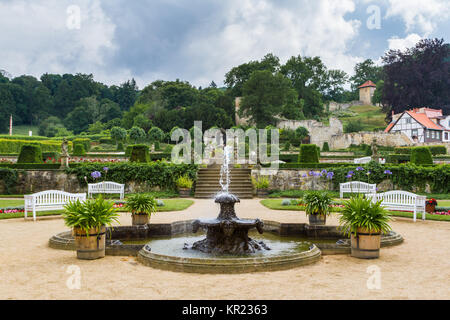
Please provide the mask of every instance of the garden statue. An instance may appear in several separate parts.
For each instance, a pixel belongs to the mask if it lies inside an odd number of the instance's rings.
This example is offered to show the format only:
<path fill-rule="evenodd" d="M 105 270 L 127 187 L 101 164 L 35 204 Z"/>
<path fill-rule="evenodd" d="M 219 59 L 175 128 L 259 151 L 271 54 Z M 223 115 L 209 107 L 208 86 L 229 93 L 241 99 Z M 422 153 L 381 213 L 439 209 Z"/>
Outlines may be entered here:
<path fill-rule="evenodd" d="M 62 150 L 61 157 L 61 168 L 65 168 L 69 167 L 68 161 L 69 157 L 68 147 L 68 142 L 66 138 L 63 138 L 63 141 L 61 145 L 61 152 Z"/>
<path fill-rule="evenodd" d="M 378 163 L 379 163 L 379 159 L 378 150 L 376 142 L 377 142 L 376 138 L 374 138 L 372 142 L 371 148 L 372 152 L 372 161 L 374 161 Z"/>

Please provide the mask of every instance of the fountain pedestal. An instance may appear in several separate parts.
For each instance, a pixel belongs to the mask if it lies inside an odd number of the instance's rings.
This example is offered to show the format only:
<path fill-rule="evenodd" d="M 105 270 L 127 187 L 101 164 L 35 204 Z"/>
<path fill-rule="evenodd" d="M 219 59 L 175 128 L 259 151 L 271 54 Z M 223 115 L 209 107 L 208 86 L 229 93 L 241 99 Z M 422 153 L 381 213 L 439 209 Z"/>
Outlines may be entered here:
<path fill-rule="evenodd" d="M 240 202 L 239 198 L 232 194 L 223 192 L 216 196 L 215 202 L 220 204 L 220 211 L 219 216 L 215 219 L 200 219 L 193 222 L 193 232 L 195 233 L 201 228 L 207 230 L 207 234 L 206 239 L 194 243 L 191 248 L 197 250 L 207 253 L 220 254 L 231 254 L 236 255 L 254 253 L 260 250 L 271 250 L 261 241 L 255 241 L 248 236 L 248 231 L 254 228 L 262 235 L 264 223 L 258 219 L 239 219 L 236 215 L 234 207 L 236 202 Z"/>

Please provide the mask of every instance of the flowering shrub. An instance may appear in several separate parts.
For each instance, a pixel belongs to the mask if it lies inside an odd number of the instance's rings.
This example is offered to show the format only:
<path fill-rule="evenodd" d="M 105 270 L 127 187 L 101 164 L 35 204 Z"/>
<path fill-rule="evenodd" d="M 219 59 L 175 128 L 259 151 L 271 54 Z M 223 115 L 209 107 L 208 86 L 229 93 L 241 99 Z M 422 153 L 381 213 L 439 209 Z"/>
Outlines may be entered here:
<path fill-rule="evenodd" d="M 14 208 L 0 208 L 0 214 L 4 214 L 17 213 L 24 213 L 24 208 L 22 207 L 18 207 Z"/>
<path fill-rule="evenodd" d="M 437 203 L 436 199 L 432 198 L 434 199 L 427 200 L 426 203 L 428 205 L 432 205 L 436 206 L 437 204 Z"/>

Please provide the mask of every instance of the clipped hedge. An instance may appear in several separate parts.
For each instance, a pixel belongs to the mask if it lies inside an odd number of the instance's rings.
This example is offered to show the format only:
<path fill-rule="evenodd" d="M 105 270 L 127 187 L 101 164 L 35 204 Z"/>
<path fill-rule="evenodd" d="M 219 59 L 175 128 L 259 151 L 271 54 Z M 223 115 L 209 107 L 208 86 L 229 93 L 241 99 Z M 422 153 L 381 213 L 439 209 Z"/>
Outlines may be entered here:
<path fill-rule="evenodd" d="M 147 145 L 139 144 L 141 145 L 132 145 L 130 156 L 130 162 L 146 163 L 150 161 L 150 158 L 149 149 Z"/>
<path fill-rule="evenodd" d="M 111 163 L 107 164 L 108 168 L 108 180 L 114 181 L 120 183 L 129 183 L 130 181 L 141 182 L 146 182 L 149 187 L 158 187 L 164 190 L 176 190 L 176 181 L 178 177 L 187 175 L 191 180 L 196 181 L 198 166 L 194 164 L 175 164 L 164 162 L 138 163 L 134 162 L 128 163 Z M 85 182 L 84 177 L 87 177 L 89 182 L 94 181 L 90 174 L 94 171 L 102 171 L 106 164 L 102 163 L 97 163 L 93 164 L 83 164 L 65 169 L 66 173 L 71 174 L 75 174 L 80 183 L 84 186 Z"/>
<path fill-rule="evenodd" d="M 417 165 L 422 165 L 433 164 L 432 154 L 431 153 L 430 148 L 426 147 L 414 147 L 416 148 L 412 148 L 411 153 L 410 162 Z"/>
<path fill-rule="evenodd" d="M 386 162 L 389 163 L 399 164 L 400 163 L 409 162 L 410 160 L 410 155 L 408 154 L 388 154 L 386 157 Z"/>
<path fill-rule="evenodd" d="M 319 160 L 320 150 L 318 150 L 318 146 L 314 144 L 303 144 L 300 146 L 300 150 L 298 158 L 298 162 L 301 163 L 319 163 Z"/>
<path fill-rule="evenodd" d="M 329 152 L 330 150 L 328 142 L 324 142 L 322 149 L 323 152 Z"/>
<path fill-rule="evenodd" d="M 21 149 L 20 153 L 18 157 L 17 163 L 42 163 L 43 161 L 42 151 L 40 145 L 31 144 L 29 145 L 23 145 Z"/>
<path fill-rule="evenodd" d="M 443 155 L 447 154 L 447 150 L 445 146 L 441 145 L 434 145 L 430 146 L 427 146 L 423 148 L 428 148 L 433 156 L 439 155 Z M 417 147 L 397 147 L 394 149 L 394 153 L 397 154 L 411 154 L 412 150 Z"/>
<path fill-rule="evenodd" d="M 90 151 L 91 147 L 91 139 L 87 138 L 76 138 L 78 139 L 74 139 L 72 142 L 74 146 L 77 144 L 81 144 L 83 145 L 86 152 Z"/>
<path fill-rule="evenodd" d="M 0 139 L 0 153 L 5 154 L 16 154 L 20 153 L 22 146 L 31 144 L 38 145 L 41 147 L 42 152 L 59 152 L 61 149 L 61 142 L 48 140 L 47 141 L 41 140 L 27 140 L 5 139 Z M 69 142 L 69 148 L 72 146 Z"/>
<path fill-rule="evenodd" d="M 73 156 L 85 156 L 86 154 L 85 147 L 84 149 L 84 144 L 79 143 L 75 143 L 73 149 Z"/>
<path fill-rule="evenodd" d="M 4 185 L 6 193 L 7 194 L 13 194 L 15 191 L 15 186 L 17 185 L 18 175 L 17 170 L 16 170 L 9 168 L 1 168 L 0 166 L 0 182 Z"/>

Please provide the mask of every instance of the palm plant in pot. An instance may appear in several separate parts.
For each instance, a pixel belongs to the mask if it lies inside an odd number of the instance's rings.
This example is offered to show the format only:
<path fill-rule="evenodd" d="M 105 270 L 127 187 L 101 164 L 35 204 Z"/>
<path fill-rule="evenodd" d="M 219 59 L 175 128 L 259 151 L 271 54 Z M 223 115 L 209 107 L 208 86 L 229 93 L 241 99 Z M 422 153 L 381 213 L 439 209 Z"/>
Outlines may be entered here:
<path fill-rule="evenodd" d="M 180 196 L 183 197 L 189 197 L 190 195 L 193 184 L 193 180 L 191 179 L 186 175 L 182 176 L 181 176 L 176 180 L 176 184 L 178 188 Z"/>
<path fill-rule="evenodd" d="M 368 259 L 378 258 L 381 244 L 381 233 L 387 233 L 392 230 L 389 224 L 391 220 L 387 210 L 381 206 L 381 201 L 374 202 L 370 199 L 364 198 L 361 194 L 344 202 L 344 208 L 339 219 L 345 235 L 351 235 L 351 256 L 359 258 Z"/>
<path fill-rule="evenodd" d="M 91 260 L 101 258 L 105 256 L 106 231 L 106 227 L 112 225 L 112 223 L 117 222 L 119 216 L 113 202 L 104 200 L 102 196 L 96 199 L 92 199 L 82 202 L 79 200 L 67 203 L 64 207 L 63 217 L 66 225 L 72 229 L 72 233 L 75 239 L 77 254 L 77 259 Z"/>
<path fill-rule="evenodd" d="M 305 211 L 308 216 L 310 225 L 326 225 L 326 216 L 330 214 L 330 207 L 332 203 L 332 199 L 329 193 L 325 191 L 310 191 L 304 195 L 303 199 L 306 206 Z"/>
<path fill-rule="evenodd" d="M 157 202 L 154 197 L 144 194 L 136 194 L 131 196 L 127 200 L 126 207 L 132 214 L 132 225 L 144 225 L 148 224 L 151 216 L 156 211 L 157 207 Z"/>

